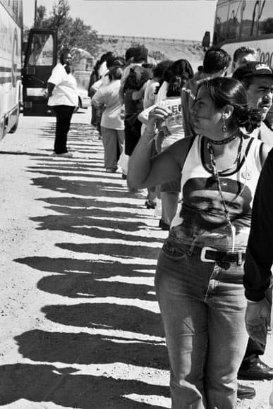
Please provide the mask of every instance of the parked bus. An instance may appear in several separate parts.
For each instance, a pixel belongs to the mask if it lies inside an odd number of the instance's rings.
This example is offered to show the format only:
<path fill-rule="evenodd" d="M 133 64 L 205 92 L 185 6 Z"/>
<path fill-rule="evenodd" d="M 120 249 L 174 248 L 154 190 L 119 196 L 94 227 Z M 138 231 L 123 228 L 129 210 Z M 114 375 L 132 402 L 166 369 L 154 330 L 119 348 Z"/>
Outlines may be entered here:
<path fill-rule="evenodd" d="M 15 132 L 18 125 L 20 109 L 21 91 L 21 46 L 22 24 L 23 20 L 22 15 L 22 0 L 0 0 L 0 140 L 8 132 Z"/>
<path fill-rule="evenodd" d="M 261 62 L 267 63 L 273 68 L 273 0 L 218 0 L 216 10 L 215 22 L 214 26 L 213 45 L 222 47 L 232 56 L 236 49 L 244 45 L 254 48 L 258 51 Z"/>

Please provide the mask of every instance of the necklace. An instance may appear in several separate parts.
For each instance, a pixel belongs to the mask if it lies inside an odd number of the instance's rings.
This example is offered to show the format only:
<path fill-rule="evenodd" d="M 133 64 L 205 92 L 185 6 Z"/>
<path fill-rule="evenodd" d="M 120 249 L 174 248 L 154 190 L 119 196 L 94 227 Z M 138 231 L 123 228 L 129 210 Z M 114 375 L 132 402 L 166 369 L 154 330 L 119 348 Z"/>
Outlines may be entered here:
<path fill-rule="evenodd" d="M 215 157 L 213 148 L 211 144 L 211 140 L 208 140 L 207 144 L 207 148 L 209 152 L 211 165 L 211 168 L 214 174 L 214 169 L 217 169 L 216 165 Z M 240 143 L 239 143 L 237 155 L 234 163 L 237 169 L 241 159 L 241 154 L 243 142 L 243 138 L 241 134 L 240 137 Z M 224 170 L 220 171 L 217 170 L 217 173 L 223 175 L 223 176 L 227 174 L 231 171 L 232 167 L 231 167 Z M 238 135 L 234 136 L 237 137 L 237 136 Z"/>
<path fill-rule="evenodd" d="M 232 224 L 229 211 L 226 204 L 223 193 L 221 185 L 221 183 L 215 159 L 214 151 L 210 141 L 207 144 L 208 151 L 209 151 L 211 166 L 213 173 L 214 176 L 216 180 L 218 191 L 221 199 L 221 203 L 223 207 L 224 211 L 225 219 L 226 217 L 227 224 L 230 228 L 232 240 L 232 252 L 234 252 L 235 246 L 235 238 L 236 232 L 235 228 Z M 240 143 L 238 149 L 238 151 L 235 163 L 236 163 L 236 167 L 240 159 L 241 155 L 242 143 L 243 139 L 241 135 L 240 140 L 241 138 Z M 223 173 L 228 171 L 227 170 L 221 172 L 223 176 Z"/>
<path fill-rule="evenodd" d="M 214 140 L 207 138 L 210 143 L 216 145 L 221 145 L 226 144 L 230 142 L 236 138 L 238 135 L 236 130 L 236 133 L 224 139 L 220 140 Z"/>

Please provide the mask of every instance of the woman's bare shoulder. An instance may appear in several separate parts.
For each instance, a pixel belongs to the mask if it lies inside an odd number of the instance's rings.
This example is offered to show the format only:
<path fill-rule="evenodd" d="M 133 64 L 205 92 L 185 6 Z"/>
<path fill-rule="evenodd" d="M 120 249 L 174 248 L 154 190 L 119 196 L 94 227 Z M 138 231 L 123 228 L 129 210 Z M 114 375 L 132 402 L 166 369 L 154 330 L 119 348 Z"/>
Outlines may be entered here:
<path fill-rule="evenodd" d="M 175 159 L 179 164 L 183 159 L 186 150 L 188 152 L 193 143 L 195 137 L 188 137 L 179 140 L 172 144 L 168 149 L 170 153 Z"/>

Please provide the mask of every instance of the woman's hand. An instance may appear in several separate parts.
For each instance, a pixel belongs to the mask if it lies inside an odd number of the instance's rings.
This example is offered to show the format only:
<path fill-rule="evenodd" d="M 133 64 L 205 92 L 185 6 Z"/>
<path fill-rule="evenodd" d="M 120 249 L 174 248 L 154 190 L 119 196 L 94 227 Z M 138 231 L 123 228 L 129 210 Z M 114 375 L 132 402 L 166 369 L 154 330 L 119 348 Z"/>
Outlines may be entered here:
<path fill-rule="evenodd" d="M 151 127 L 156 125 L 156 127 L 159 127 L 164 120 L 168 117 L 172 115 L 172 111 L 170 109 L 162 107 L 157 105 L 154 109 L 150 111 L 148 118 L 148 127 Z"/>

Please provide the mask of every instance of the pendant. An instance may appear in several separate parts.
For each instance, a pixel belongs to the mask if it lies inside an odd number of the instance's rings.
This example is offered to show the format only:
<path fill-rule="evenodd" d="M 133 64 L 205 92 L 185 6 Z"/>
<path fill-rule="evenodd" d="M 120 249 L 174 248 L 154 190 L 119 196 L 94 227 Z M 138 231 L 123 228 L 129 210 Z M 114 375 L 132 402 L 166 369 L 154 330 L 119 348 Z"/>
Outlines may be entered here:
<path fill-rule="evenodd" d="M 252 176 L 251 172 L 247 169 L 246 168 L 243 172 L 242 170 L 241 176 L 246 180 L 249 180 L 253 177 Z"/>

